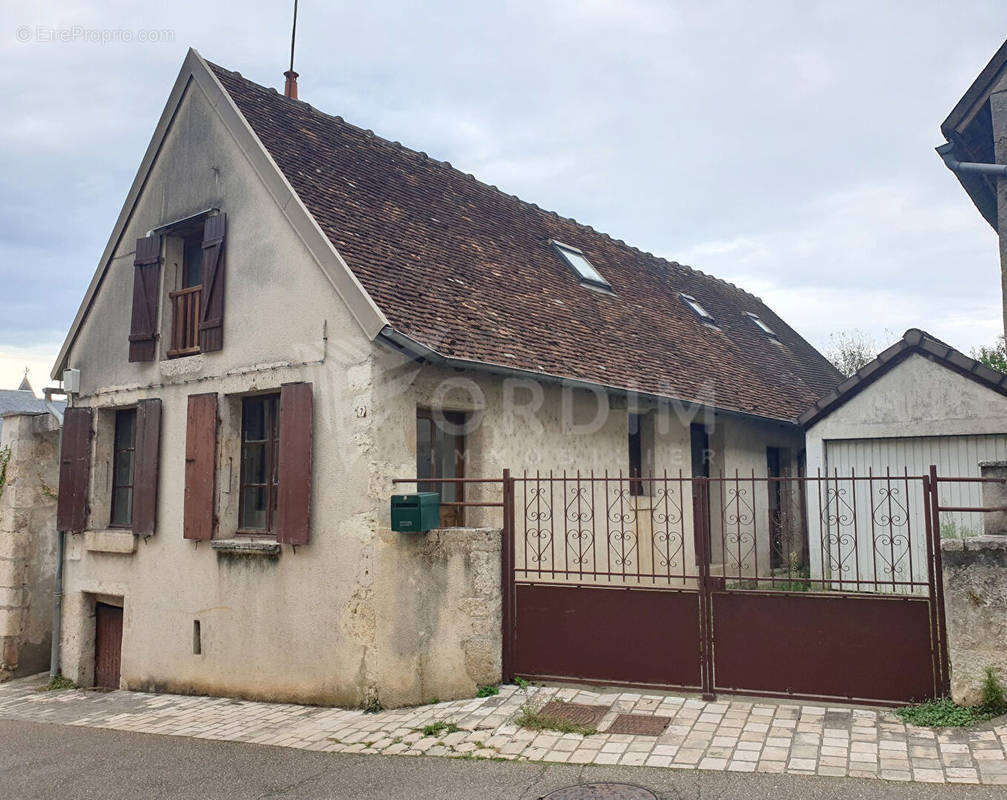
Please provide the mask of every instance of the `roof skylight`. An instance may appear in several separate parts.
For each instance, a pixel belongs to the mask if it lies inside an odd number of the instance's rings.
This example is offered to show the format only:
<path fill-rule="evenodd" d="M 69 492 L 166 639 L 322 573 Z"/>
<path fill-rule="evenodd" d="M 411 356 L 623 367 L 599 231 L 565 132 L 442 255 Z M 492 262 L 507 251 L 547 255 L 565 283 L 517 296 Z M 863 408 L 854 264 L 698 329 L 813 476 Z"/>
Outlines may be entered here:
<path fill-rule="evenodd" d="M 684 293 L 679 296 L 701 320 L 710 324 L 714 324 L 714 319 L 701 303 L 692 296 Z"/>
<path fill-rule="evenodd" d="M 556 251 L 561 255 L 569 267 L 575 271 L 583 283 L 606 289 L 611 289 L 609 284 L 587 258 L 582 251 L 576 248 L 553 240 L 551 243 Z"/>
<path fill-rule="evenodd" d="M 757 315 L 750 312 L 746 312 L 746 315 L 767 335 L 775 338 L 776 336 L 775 332 Z"/>

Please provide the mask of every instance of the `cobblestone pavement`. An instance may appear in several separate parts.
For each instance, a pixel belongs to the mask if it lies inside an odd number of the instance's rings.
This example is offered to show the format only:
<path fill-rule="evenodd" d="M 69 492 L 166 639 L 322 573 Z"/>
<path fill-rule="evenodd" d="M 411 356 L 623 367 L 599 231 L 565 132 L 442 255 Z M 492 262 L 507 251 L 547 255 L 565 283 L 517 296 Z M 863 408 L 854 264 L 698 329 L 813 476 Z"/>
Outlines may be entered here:
<path fill-rule="evenodd" d="M 570 688 L 502 686 L 499 695 L 368 714 L 361 711 L 193 696 L 81 690 L 37 692 L 46 675 L 0 684 L 0 718 L 281 746 L 316 751 L 413 756 L 419 755 L 684 769 L 852 776 L 909 782 L 1007 784 L 1007 721 L 1003 718 L 973 730 L 934 730 L 909 726 L 889 711 L 858 708 L 735 700 L 708 703 L 693 698 L 620 692 L 602 694 Z M 525 730 L 513 722 L 525 706 L 537 709 L 552 700 L 609 707 L 594 735 Z M 669 724 L 659 736 L 611 734 L 605 732 L 620 713 L 668 717 Z"/>

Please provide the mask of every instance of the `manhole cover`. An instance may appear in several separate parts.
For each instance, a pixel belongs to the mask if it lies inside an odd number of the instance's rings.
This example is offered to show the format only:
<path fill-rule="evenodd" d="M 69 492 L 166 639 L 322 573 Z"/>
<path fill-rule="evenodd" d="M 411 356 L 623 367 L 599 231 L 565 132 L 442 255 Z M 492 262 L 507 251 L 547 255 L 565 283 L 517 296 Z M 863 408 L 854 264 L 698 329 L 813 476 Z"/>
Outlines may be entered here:
<path fill-rule="evenodd" d="M 671 718 L 660 716 L 632 714 L 619 714 L 605 733 L 650 736 L 660 736 L 671 722 Z"/>
<path fill-rule="evenodd" d="M 562 788 L 544 796 L 541 800 L 658 800 L 657 795 L 642 787 L 627 784 L 607 783 L 593 783 Z"/>
<path fill-rule="evenodd" d="M 552 720 L 566 722 L 591 728 L 596 728 L 611 706 L 596 706 L 564 702 L 552 701 L 543 706 L 539 714 Z"/>

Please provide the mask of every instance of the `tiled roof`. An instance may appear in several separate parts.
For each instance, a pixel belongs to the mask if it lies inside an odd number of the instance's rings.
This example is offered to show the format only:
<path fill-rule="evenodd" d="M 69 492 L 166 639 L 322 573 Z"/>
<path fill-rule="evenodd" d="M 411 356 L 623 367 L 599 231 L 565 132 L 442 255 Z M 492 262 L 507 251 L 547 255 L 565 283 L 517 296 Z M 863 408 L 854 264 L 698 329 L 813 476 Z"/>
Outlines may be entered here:
<path fill-rule="evenodd" d="M 729 410 L 791 421 L 841 380 L 841 375 L 812 347 L 757 298 L 732 285 L 675 262 L 669 262 L 486 185 L 457 169 L 283 96 L 212 64 L 211 68 L 328 238 L 396 330 L 445 356 L 703 403 Z M 612 295 L 585 288 L 549 244 L 552 239 L 580 248 L 611 285 Z M 716 320 L 719 330 L 704 325 L 679 297 L 682 292 L 695 296 Z M 776 333 L 778 340 L 763 334 L 745 312 L 757 314 Z"/>
<path fill-rule="evenodd" d="M 830 392 L 819 399 L 799 417 L 799 422 L 806 427 L 810 427 L 870 385 L 888 371 L 914 353 L 919 354 L 986 387 L 1007 396 L 1007 376 L 960 352 L 941 340 L 921 329 L 908 329 L 901 338 L 856 372 L 841 382 Z"/>
<path fill-rule="evenodd" d="M 0 429 L 2 429 L 3 415 L 13 413 L 45 413 L 47 409 L 45 402 L 35 397 L 33 391 L 20 389 L 14 390 L 0 390 Z"/>

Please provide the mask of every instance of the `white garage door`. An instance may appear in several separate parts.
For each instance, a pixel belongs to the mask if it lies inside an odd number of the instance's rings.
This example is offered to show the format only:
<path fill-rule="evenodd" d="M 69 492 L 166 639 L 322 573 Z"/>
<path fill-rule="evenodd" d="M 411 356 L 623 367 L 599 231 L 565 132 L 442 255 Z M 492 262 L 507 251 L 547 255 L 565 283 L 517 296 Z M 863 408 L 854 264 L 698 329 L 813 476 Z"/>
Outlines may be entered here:
<path fill-rule="evenodd" d="M 979 461 L 1007 460 L 1007 435 L 985 435 L 981 436 L 958 436 L 836 440 L 826 442 L 826 462 L 828 473 L 848 477 L 853 469 L 858 476 L 866 476 L 869 470 L 876 476 L 885 475 L 887 469 L 894 475 L 920 476 L 928 473 L 931 464 L 936 465 L 938 475 L 946 477 L 979 477 Z M 982 506 L 981 485 L 977 483 L 956 484 L 941 484 L 940 501 L 942 505 L 965 507 Z M 982 515 L 977 513 L 945 514 L 941 518 L 944 536 L 982 533 Z"/>

